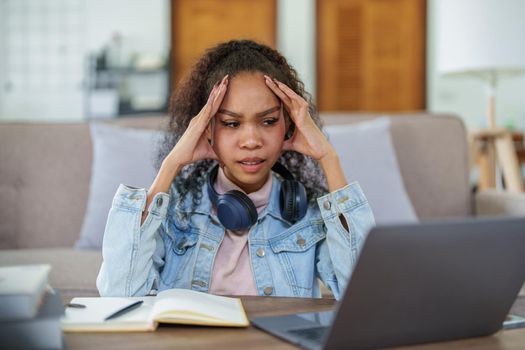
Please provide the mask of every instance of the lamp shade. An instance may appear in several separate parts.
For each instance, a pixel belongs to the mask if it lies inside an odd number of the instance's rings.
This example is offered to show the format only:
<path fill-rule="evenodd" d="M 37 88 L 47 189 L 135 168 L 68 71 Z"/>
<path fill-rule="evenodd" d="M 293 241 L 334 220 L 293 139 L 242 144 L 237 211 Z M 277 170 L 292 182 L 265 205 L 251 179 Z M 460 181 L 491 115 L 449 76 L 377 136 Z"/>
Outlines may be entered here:
<path fill-rule="evenodd" d="M 478 74 L 495 74 L 502 75 L 515 73 L 525 69 L 525 1 L 521 0 L 435 0 L 436 18 L 437 68 L 440 73 L 447 74 L 469 73 Z"/>

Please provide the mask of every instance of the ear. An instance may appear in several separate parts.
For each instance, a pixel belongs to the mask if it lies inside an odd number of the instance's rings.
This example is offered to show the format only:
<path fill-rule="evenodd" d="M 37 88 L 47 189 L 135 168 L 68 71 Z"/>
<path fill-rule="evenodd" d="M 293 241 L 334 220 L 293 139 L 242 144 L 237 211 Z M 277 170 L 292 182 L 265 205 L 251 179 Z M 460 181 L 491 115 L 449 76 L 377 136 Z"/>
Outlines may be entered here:
<path fill-rule="evenodd" d="M 212 145 L 213 139 L 213 121 L 214 119 L 212 118 L 209 123 L 205 131 L 205 135 L 207 139 L 209 144 Z"/>

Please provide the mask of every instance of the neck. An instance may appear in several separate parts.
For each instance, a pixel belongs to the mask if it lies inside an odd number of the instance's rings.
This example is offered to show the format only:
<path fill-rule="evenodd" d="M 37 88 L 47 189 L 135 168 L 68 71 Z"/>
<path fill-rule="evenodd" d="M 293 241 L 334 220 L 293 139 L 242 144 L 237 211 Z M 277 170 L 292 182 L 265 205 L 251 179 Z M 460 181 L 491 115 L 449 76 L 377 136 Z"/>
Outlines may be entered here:
<path fill-rule="evenodd" d="M 227 170 L 228 169 L 223 168 L 224 174 L 229 181 L 230 181 L 240 188 L 244 193 L 249 194 L 257 191 L 261 189 L 267 181 L 269 176 L 270 176 L 270 171 L 264 178 L 264 179 L 257 183 L 252 184 L 248 184 L 241 182 L 237 179 L 232 176 Z"/>

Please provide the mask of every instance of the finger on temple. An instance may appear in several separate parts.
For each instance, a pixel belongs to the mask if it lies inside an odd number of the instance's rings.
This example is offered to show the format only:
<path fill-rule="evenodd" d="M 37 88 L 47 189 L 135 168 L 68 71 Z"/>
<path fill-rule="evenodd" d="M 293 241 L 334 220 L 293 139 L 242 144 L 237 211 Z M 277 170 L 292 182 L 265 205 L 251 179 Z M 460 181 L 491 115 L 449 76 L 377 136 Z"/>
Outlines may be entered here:
<path fill-rule="evenodd" d="M 289 98 L 279 87 L 272 79 L 266 76 L 265 80 L 267 85 L 285 104 L 288 104 L 289 102 Z"/>
<path fill-rule="evenodd" d="M 221 95 L 221 93 L 223 89 L 223 85 L 221 84 L 218 88 L 218 89 L 213 100 L 213 103 L 215 103 L 220 95 Z"/>
<path fill-rule="evenodd" d="M 277 82 L 279 87 L 285 94 L 291 98 L 302 98 L 294 91 L 285 84 L 278 81 Z"/>
<path fill-rule="evenodd" d="M 213 100 L 213 95 L 214 97 L 217 86 L 214 86 L 210 92 L 210 94 L 209 95 L 206 103 L 208 104 L 209 102 Z"/>
<path fill-rule="evenodd" d="M 224 83 L 224 84 L 220 86 L 220 89 L 217 94 L 213 102 L 211 103 L 210 118 L 214 116 L 217 112 L 222 102 L 227 91 L 227 82 Z"/>

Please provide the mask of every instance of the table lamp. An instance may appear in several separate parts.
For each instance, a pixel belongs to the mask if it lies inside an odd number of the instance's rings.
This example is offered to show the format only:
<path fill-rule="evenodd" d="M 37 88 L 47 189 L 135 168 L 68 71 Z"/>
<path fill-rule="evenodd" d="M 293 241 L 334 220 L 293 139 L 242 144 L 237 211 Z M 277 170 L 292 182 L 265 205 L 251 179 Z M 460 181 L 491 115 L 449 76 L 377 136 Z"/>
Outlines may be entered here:
<path fill-rule="evenodd" d="M 492 157 L 480 172 L 488 179 L 485 187 L 495 187 L 496 158 L 501 167 L 507 189 L 511 191 L 523 192 L 523 180 L 510 132 L 497 126 L 495 111 L 495 96 L 498 80 L 525 72 L 525 41 L 523 37 L 525 30 L 525 0 L 439 0 L 435 3 L 437 30 L 437 71 L 446 76 L 469 76 L 480 79 L 485 84 L 487 92 L 487 129 L 481 130 L 472 136 L 475 141 L 485 141 L 488 158 Z"/>

